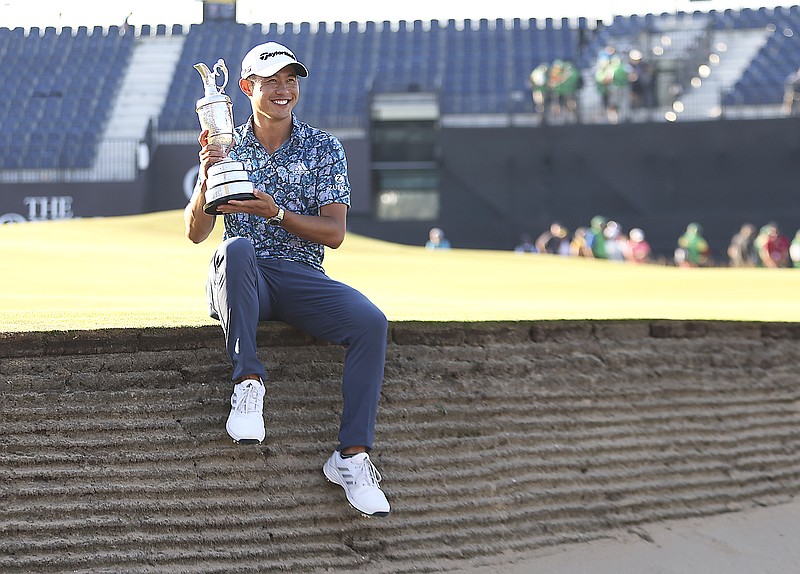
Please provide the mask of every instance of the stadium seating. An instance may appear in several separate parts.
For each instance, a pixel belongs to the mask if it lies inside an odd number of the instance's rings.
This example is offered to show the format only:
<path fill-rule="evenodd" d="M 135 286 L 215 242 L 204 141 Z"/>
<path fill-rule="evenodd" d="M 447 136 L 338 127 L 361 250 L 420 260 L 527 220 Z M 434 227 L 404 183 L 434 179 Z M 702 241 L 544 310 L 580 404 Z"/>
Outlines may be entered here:
<path fill-rule="evenodd" d="M 370 23 L 360 27 L 357 23 L 319 23 L 312 33 L 310 24 L 261 27 L 227 23 L 212 23 L 191 26 L 167 102 L 159 120 L 159 130 L 196 130 L 195 101 L 202 96 L 201 85 L 192 73 L 180 73 L 200 61 L 210 64 L 223 57 L 233 76 L 243 54 L 253 45 L 270 40 L 288 45 L 310 69 L 312 78 L 304 83 L 298 111 L 306 121 L 328 127 L 364 127 L 368 114 L 370 93 L 420 91 L 439 92 L 443 113 L 474 114 L 508 110 L 510 92 L 527 90 L 527 78 L 534 61 L 578 57 L 578 31 L 563 21 L 559 27 L 549 20 L 541 28 L 534 19 L 524 23 L 517 19 L 507 27 L 504 21 L 450 22 L 402 21 L 393 26 L 390 22 Z M 235 85 L 226 91 L 232 99 L 237 122 L 246 119 L 250 107 Z"/>
<path fill-rule="evenodd" d="M 800 7 L 794 6 L 788 8 L 778 8 L 773 11 L 762 9 L 754 10 L 745 8 L 738 12 L 728 10 L 716 20 L 717 29 L 731 28 L 738 29 L 768 29 L 773 31 L 768 40 L 736 83 L 731 91 L 726 94 L 724 100 L 727 105 L 757 105 L 780 104 L 783 98 L 785 79 L 800 68 Z"/>
<path fill-rule="evenodd" d="M 330 129 L 368 126 L 370 96 L 375 93 L 424 91 L 437 93 L 443 114 L 470 116 L 532 110 L 527 79 L 532 68 L 542 62 L 568 58 L 588 72 L 605 46 L 633 47 L 645 31 L 700 15 L 710 30 L 722 31 L 764 29 L 772 32 L 767 42 L 724 98 L 726 105 L 773 105 L 781 102 L 785 78 L 800 67 L 800 7 L 769 9 L 750 9 L 616 17 L 608 25 L 589 26 L 586 20 L 499 20 L 302 23 L 298 24 L 211 22 L 189 26 L 144 25 L 128 34 L 118 27 L 36 28 L 29 30 L 0 28 L 0 52 L 6 73 L 6 93 L 14 95 L 0 100 L 0 169 L 88 167 L 137 39 L 185 34 L 185 40 L 169 91 L 156 123 L 160 131 L 191 131 L 199 128 L 194 104 L 203 95 L 202 84 L 192 66 L 201 61 L 212 67 L 219 57 L 225 60 L 231 75 L 226 92 L 233 99 L 235 122 L 243 122 L 250 113 L 249 104 L 238 88 L 238 68 L 242 55 L 255 44 L 270 40 L 288 45 L 310 69 L 311 77 L 303 82 L 298 114 L 306 121 Z"/>
<path fill-rule="evenodd" d="M 0 60 L 4 62 L 5 97 L 0 100 L 2 123 L 0 131 L 0 169 L 32 168 L 76 168 L 89 166 L 101 133 L 133 47 L 132 35 L 121 35 L 118 27 L 112 27 L 105 33 L 98 27 L 89 35 L 85 27 L 74 29 L 67 27 L 56 33 L 55 28 L 31 29 L 27 35 L 22 28 L 8 29 L 0 27 Z"/>

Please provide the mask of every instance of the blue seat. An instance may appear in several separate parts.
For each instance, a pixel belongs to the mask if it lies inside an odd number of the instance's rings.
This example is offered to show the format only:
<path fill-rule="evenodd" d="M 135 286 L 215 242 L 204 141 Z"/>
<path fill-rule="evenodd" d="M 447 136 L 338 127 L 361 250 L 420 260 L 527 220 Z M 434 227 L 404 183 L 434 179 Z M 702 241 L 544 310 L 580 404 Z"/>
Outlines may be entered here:
<path fill-rule="evenodd" d="M 289 45 L 311 69 L 311 78 L 303 80 L 301 101 L 297 109 L 304 119 L 342 127 L 367 121 L 370 90 L 387 91 L 414 89 L 439 91 L 442 110 L 446 113 L 499 113 L 509 109 L 512 92 L 527 91 L 528 74 L 539 62 L 570 58 L 584 68 L 591 66 L 604 46 L 629 41 L 670 14 L 647 14 L 643 16 L 617 16 L 606 28 L 590 29 L 587 19 L 505 19 L 400 21 L 393 30 L 390 22 L 323 22 L 313 31 L 310 22 L 246 25 L 234 22 L 208 22 L 187 27 L 173 25 L 169 33 L 185 35 L 182 51 L 158 120 L 159 129 L 196 131 L 199 127 L 194 104 L 203 95 L 201 81 L 192 66 L 200 61 L 212 66 L 222 56 L 231 74 L 227 92 L 233 101 L 235 122 L 241 124 L 250 114 L 249 102 L 236 86 L 240 57 L 253 46 L 269 39 Z M 110 113 L 110 105 L 118 88 L 118 81 L 103 70 L 124 69 L 133 54 L 134 34 L 119 35 L 117 26 L 104 33 L 100 27 L 70 29 L 43 28 L 26 37 L 23 29 L 0 29 L 0 52 L 14 56 L 6 59 L 6 89 L 20 96 L 16 98 L 13 119 L 0 108 L 0 132 L 23 124 L 34 141 L 43 128 L 45 109 L 56 110 L 63 121 L 86 125 L 86 133 L 99 134 Z M 790 37 L 783 35 L 783 28 L 800 30 L 800 8 L 795 6 L 773 10 L 730 10 L 707 13 L 714 28 L 761 27 L 773 22 L 778 30 L 754 59 L 748 71 L 725 97 L 727 106 L 735 102 L 759 104 L 780 102 L 785 77 L 800 66 L 800 32 Z M 45 64 L 34 87 L 23 82 L 28 69 Z M 33 96 L 33 88 L 47 94 L 61 89 L 62 98 Z M 148 37 L 154 32 L 150 25 L 142 25 L 137 32 Z M 168 33 L 166 25 L 155 25 L 155 36 Z M 690 19 L 688 12 L 677 18 Z M 585 32 L 582 44 L 579 31 Z"/>

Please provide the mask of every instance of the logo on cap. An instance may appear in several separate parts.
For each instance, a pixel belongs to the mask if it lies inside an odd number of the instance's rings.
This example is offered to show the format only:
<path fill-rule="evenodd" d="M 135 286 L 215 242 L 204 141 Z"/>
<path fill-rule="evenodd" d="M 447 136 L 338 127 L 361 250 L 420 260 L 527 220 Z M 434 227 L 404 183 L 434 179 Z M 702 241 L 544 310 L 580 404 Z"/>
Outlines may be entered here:
<path fill-rule="evenodd" d="M 264 60 L 281 55 L 285 55 L 292 59 L 295 59 L 295 56 L 291 52 L 285 51 L 276 51 L 272 52 L 265 52 L 260 55 L 258 59 Z"/>

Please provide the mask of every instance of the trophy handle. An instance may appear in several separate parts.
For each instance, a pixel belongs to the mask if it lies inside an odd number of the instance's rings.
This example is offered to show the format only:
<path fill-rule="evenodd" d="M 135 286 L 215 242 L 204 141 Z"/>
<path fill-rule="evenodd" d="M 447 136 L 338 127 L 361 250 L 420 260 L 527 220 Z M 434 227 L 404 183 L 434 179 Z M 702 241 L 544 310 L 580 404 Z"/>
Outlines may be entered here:
<path fill-rule="evenodd" d="M 223 83 L 219 88 L 219 92 L 223 93 L 228 81 L 229 77 L 228 70 L 225 64 L 223 59 L 220 58 L 215 64 L 213 68 L 215 78 L 220 75 L 220 70 L 223 77 Z"/>
<path fill-rule="evenodd" d="M 193 66 L 201 76 L 204 86 L 205 96 L 211 96 L 219 93 L 223 93 L 229 78 L 228 70 L 223 59 L 219 59 L 213 66 L 213 71 L 209 69 L 207 65 L 203 63 L 198 63 Z M 221 87 L 216 86 L 216 76 L 223 76 L 223 83 Z"/>

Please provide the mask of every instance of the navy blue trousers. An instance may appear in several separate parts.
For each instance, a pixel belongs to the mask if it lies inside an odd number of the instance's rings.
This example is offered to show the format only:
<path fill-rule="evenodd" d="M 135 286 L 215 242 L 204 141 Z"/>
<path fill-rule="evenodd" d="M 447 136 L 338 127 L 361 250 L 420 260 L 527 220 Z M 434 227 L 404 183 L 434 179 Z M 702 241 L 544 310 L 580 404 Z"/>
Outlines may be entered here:
<path fill-rule="evenodd" d="M 339 449 L 355 446 L 372 448 L 379 398 L 384 372 L 387 337 L 387 320 L 383 313 L 360 292 L 305 264 L 286 260 L 258 260 L 251 242 L 244 238 L 231 238 L 221 243 L 212 259 L 209 271 L 207 290 L 211 316 L 220 320 L 224 332 L 227 352 L 232 362 L 234 381 L 245 375 L 256 374 L 267 380 L 266 371 L 256 352 L 256 333 L 259 321 L 275 320 L 285 322 L 317 338 L 346 346 L 342 385 L 343 409 L 339 432 Z"/>

